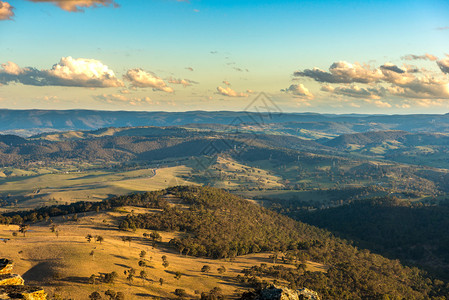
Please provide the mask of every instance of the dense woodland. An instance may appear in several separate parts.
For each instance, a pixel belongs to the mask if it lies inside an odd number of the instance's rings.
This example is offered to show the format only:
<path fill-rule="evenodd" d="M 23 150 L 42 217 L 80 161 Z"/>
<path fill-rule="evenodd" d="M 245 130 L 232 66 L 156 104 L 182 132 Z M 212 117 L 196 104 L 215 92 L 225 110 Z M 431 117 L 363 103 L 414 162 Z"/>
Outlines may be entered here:
<path fill-rule="evenodd" d="M 123 230 L 132 230 L 136 227 L 155 230 L 179 231 L 184 232 L 183 238 L 171 240 L 170 245 L 182 254 L 220 258 L 229 258 L 253 252 L 269 251 L 273 253 L 273 260 L 277 260 L 281 264 L 276 268 L 255 267 L 246 271 L 237 279 L 244 283 L 257 287 L 263 286 L 263 281 L 259 279 L 259 275 L 265 275 L 274 279 L 285 279 L 294 288 L 307 287 L 315 290 L 326 299 L 446 299 L 436 297 L 448 295 L 449 285 L 441 280 L 427 278 L 425 273 L 416 268 L 405 267 L 396 260 L 391 260 L 364 250 L 359 250 L 343 240 L 333 237 L 330 233 L 273 212 L 219 189 L 207 187 L 174 187 L 166 190 L 112 198 L 98 203 L 89 203 L 85 202 L 64 206 L 42 208 L 34 211 L 0 216 L 2 223 L 36 222 L 60 215 L 111 209 L 123 205 L 130 205 L 160 209 L 160 213 L 144 214 L 128 214 L 121 222 L 119 228 Z M 319 273 L 305 272 L 300 266 L 306 259 L 327 265 L 329 269 L 327 273 Z M 180 198 L 184 208 L 172 205 L 166 200 L 175 197 Z M 283 264 L 293 264 L 299 267 L 285 269 Z"/>
<path fill-rule="evenodd" d="M 338 207 L 311 211 L 302 209 L 298 210 L 283 210 L 279 201 L 277 208 L 295 219 L 327 229 L 344 238 L 355 241 L 357 245 L 388 257 L 398 259 L 410 265 L 417 265 L 447 279 L 449 278 L 449 221 L 449 204 L 448 200 L 435 204 L 410 203 L 390 197 L 370 200 L 358 201 Z"/>
<path fill-rule="evenodd" d="M 273 251 L 274 256 L 284 257 L 284 261 L 297 261 L 311 260 L 329 265 L 329 270 L 326 274 L 306 272 L 290 269 L 286 270 L 280 267 L 281 272 L 263 269 L 239 279 L 258 287 L 262 284 L 256 275 L 267 275 L 275 278 L 287 280 L 291 287 L 297 288 L 306 286 L 319 292 L 326 299 L 427 299 L 447 295 L 449 286 L 442 281 L 429 279 L 420 269 L 404 267 L 397 260 L 393 261 L 365 250 L 359 250 L 343 240 L 332 237 L 329 232 L 320 230 L 312 226 L 286 218 L 218 189 L 190 187 L 175 187 L 167 190 L 170 195 L 181 198 L 190 209 L 181 209 L 174 207 L 166 207 L 161 214 L 128 215 L 121 225 L 122 228 L 135 227 L 157 230 L 183 231 L 186 233 L 184 238 L 172 240 L 171 244 L 184 254 L 220 258 L 260 251 Z"/>

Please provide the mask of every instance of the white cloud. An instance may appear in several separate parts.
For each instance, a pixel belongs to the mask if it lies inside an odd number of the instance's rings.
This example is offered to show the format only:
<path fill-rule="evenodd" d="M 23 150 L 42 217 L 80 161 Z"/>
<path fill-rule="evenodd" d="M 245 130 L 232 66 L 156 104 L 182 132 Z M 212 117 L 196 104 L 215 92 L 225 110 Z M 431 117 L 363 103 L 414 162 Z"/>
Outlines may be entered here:
<path fill-rule="evenodd" d="M 230 97 L 248 97 L 248 94 L 244 93 L 240 93 L 233 90 L 229 87 L 224 88 L 220 86 L 216 88 L 219 94 Z"/>
<path fill-rule="evenodd" d="M 187 79 L 183 79 L 169 78 L 168 82 L 172 84 L 179 84 L 185 86 L 183 87 L 191 86 L 193 84 L 197 84 L 198 82 L 191 80 Z"/>
<path fill-rule="evenodd" d="M 85 8 L 96 7 L 113 5 L 114 7 L 118 7 L 118 4 L 113 0 L 28 0 L 37 3 L 51 3 L 57 6 L 66 11 L 71 12 L 83 12 Z"/>
<path fill-rule="evenodd" d="M 298 71 L 294 72 L 294 76 L 299 77 L 309 77 L 319 82 L 336 83 L 365 83 L 376 82 L 382 78 L 382 72 L 378 69 L 373 69 L 367 65 L 361 65 L 358 63 L 352 64 L 345 61 L 340 61 L 332 64 L 329 69 L 329 73 L 318 68 L 308 69 L 302 71 Z"/>
<path fill-rule="evenodd" d="M 366 65 L 354 64 L 350 64 L 346 62 L 338 62 L 331 65 L 328 73 L 317 68 L 295 72 L 294 76 L 311 78 L 318 82 L 327 83 L 321 87 L 321 91 L 349 97 L 366 99 L 379 100 L 388 96 L 393 96 L 402 98 L 441 99 L 449 99 L 449 79 L 437 71 L 430 71 L 423 68 L 419 69 L 413 66 L 405 65 L 401 67 L 391 63 L 386 63 L 374 69 Z M 437 60 L 437 64 L 442 71 L 449 74 L 449 55 L 445 59 Z M 427 53 L 427 55 L 410 57 L 410 59 L 425 59 L 429 61 L 434 61 L 436 57 Z M 332 86 L 332 84 L 345 84 L 338 86 Z M 377 103 L 383 107 L 388 107 L 381 103 Z M 355 85 L 352 83 L 358 83 L 365 86 Z"/>
<path fill-rule="evenodd" d="M 164 80 L 154 74 L 145 71 L 141 69 L 132 69 L 127 71 L 126 75 L 124 75 L 124 79 L 130 82 L 133 87 L 146 88 L 153 88 L 153 90 L 162 91 L 169 93 L 173 93 L 175 91 L 170 87 L 168 87 Z"/>
<path fill-rule="evenodd" d="M 14 14 L 13 10 L 15 8 L 8 3 L 9 2 L 4 1 L 0 1 L 0 21 L 3 20 L 12 20 L 13 16 L 14 18 Z"/>
<path fill-rule="evenodd" d="M 290 93 L 294 95 L 295 96 L 309 99 L 313 99 L 314 97 L 312 93 L 302 84 L 299 84 L 295 85 L 290 85 L 288 88 L 280 90 L 283 92 Z"/>
<path fill-rule="evenodd" d="M 75 60 L 71 57 L 63 57 L 58 64 L 54 65 L 51 70 L 45 71 L 50 77 L 52 77 L 62 85 L 67 86 L 101 87 L 118 87 L 123 86 L 123 83 L 116 78 L 114 72 L 101 62 L 97 60 L 80 58 Z"/>
<path fill-rule="evenodd" d="M 25 85 L 46 86 L 61 86 L 84 87 L 98 88 L 111 87 L 120 87 L 124 84 L 117 79 L 113 71 L 107 66 L 98 60 L 81 58 L 75 59 L 71 57 L 64 57 L 49 70 L 40 70 L 30 67 L 20 68 L 17 64 L 10 62 L 1 65 L 0 74 L 0 83 L 5 84 L 12 82 L 21 83 Z"/>
<path fill-rule="evenodd" d="M 332 87 L 328 85 L 324 85 L 320 90 L 328 92 L 338 95 L 342 95 L 354 98 L 369 99 L 381 99 L 385 92 L 384 88 L 365 88 L 354 85 L 346 86 Z"/>

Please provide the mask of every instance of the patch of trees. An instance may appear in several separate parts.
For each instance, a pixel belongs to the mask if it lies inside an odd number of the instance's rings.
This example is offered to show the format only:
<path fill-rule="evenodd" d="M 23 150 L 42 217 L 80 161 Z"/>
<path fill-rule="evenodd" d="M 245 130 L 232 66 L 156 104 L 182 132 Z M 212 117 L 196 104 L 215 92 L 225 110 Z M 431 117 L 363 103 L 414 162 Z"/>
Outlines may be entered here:
<path fill-rule="evenodd" d="M 182 254 L 218 258 L 229 258 L 250 253 L 264 251 L 273 251 L 273 262 L 280 261 L 290 264 L 297 264 L 298 268 L 284 268 L 256 270 L 247 276 L 246 283 L 258 283 L 257 277 L 266 275 L 289 281 L 291 286 L 295 288 L 306 287 L 316 290 L 326 299 L 445 299 L 438 296 L 446 296 L 449 286 L 442 281 L 428 279 L 422 270 L 402 266 L 399 261 L 393 260 L 371 253 L 367 250 L 359 250 L 343 240 L 333 237 L 330 233 L 280 215 L 218 189 L 207 187 L 175 187 L 166 190 L 190 205 L 188 210 L 182 210 L 175 207 L 166 207 L 161 213 L 153 214 L 127 215 L 126 222 L 135 224 L 139 228 L 155 230 L 182 231 L 186 232 L 185 237 L 171 240 L 171 244 Z M 305 271 L 304 263 L 307 259 L 329 265 L 328 273 L 310 272 Z"/>
<path fill-rule="evenodd" d="M 39 208 L 28 211 L 6 213 L 0 215 L 0 224 L 15 224 L 19 225 L 28 222 L 33 223 L 41 221 L 47 221 L 52 217 L 89 212 L 95 212 L 112 209 L 116 207 L 125 206 L 137 206 L 149 208 L 161 208 L 168 207 L 168 202 L 162 197 L 163 193 L 162 191 L 154 191 L 156 192 L 139 193 L 123 196 L 114 197 L 98 202 L 78 202 L 67 205 L 57 205 Z"/>
<path fill-rule="evenodd" d="M 443 202 L 439 205 L 407 202 L 392 198 L 385 197 L 370 200 L 358 201 L 343 206 L 313 211 L 291 212 L 289 216 L 302 221 L 331 231 L 343 237 L 357 242 L 357 245 L 391 258 L 399 259 L 405 263 L 420 266 L 435 274 L 449 278 L 449 202 Z"/>

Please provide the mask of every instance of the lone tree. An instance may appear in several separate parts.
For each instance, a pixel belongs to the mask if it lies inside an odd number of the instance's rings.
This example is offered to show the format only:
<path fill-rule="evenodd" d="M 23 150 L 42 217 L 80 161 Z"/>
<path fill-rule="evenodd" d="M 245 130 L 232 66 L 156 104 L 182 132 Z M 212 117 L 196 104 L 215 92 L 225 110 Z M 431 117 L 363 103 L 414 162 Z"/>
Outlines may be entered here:
<path fill-rule="evenodd" d="M 90 284 L 96 285 L 94 284 L 96 284 L 97 278 L 95 274 L 93 274 L 89 277 L 88 282 Z"/>
<path fill-rule="evenodd" d="M 183 289 L 176 289 L 174 293 L 177 296 L 181 298 L 185 297 L 187 294 L 185 290 Z"/>
<path fill-rule="evenodd" d="M 146 267 L 147 265 L 145 261 L 141 260 L 138 262 L 139 267 Z"/>
<path fill-rule="evenodd" d="M 28 224 L 21 224 L 19 227 L 19 232 L 21 232 L 25 238 L 26 235 L 27 230 L 28 232 L 29 226 Z"/>
<path fill-rule="evenodd" d="M 132 274 L 128 274 L 127 279 L 131 285 L 131 283 L 132 283 L 134 279 L 134 275 Z"/>
<path fill-rule="evenodd" d="M 124 243 L 127 242 L 129 243 L 129 247 L 130 246 L 132 239 L 132 237 L 128 236 L 124 236 L 126 237 L 122 237 L 122 240 Z"/>
<path fill-rule="evenodd" d="M 164 282 L 164 280 L 165 279 L 161 278 L 159 280 L 160 285 L 162 286 Z"/>
<path fill-rule="evenodd" d="M 114 270 L 113 272 L 104 274 L 103 282 L 104 281 L 106 283 L 114 283 L 115 279 L 119 276 L 118 275 Z"/>
<path fill-rule="evenodd" d="M 154 231 L 150 233 L 150 238 L 152 241 L 153 248 L 155 246 L 156 242 L 158 242 L 162 241 L 162 237 L 158 232 Z"/>
<path fill-rule="evenodd" d="M 179 280 L 182 276 L 181 272 L 178 271 L 175 273 L 175 277 L 174 278 L 178 280 Z"/>
<path fill-rule="evenodd" d="M 50 231 L 53 233 L 55 233 L 57 230 L 57 225 L 56 224 L 52 224 L 50 227 Z"/>
<path fill-rule="evenodd" d="M 90 234 L 89 234 L 85 237 L 86 239 L 89 243 L 90 243 L 93 238 L 94 237 Z"/>
<path fill-rule="evenodd" d="M 142 250 L 139 255 L 141 259 L 142 258 L 143 260 L 143 257 L 144 259 L 147 253 L 146 251 Z"/>
<path fill-rule="evenodd" d="M 217 269 L 217 270 L 219 274 L 222 274 L 226 272 L 226 268 L 223 266 L 222 266 Z"/>
<path fill-rule="evenodd" d="M 96 237 L 96 241 L 100 242 L 101 245 L 102 241 L 104 241 L 104 238 L 103 237 L 99 235 L 99 236 Z"/>
<path fill-rule="evenodd" d="M 116 299 L 116 297 L 117 293 L 113 290 L 107 289 L 109 290 L 105 291 L 105 295 L 109 297 L 110 300 L 112 300 Z"/>
<path fill-rule="evenodd" d="M 211 269 L 211 267 L 207 265 L 205 265 L 201 268 L 201 272 L 206 273 L 208 273 Z"/>
<path fill-rule="evenodd" d="M 89 299 L 96 300 L 98 300 L 102 299 L 102 298 L 99 292 L 94 292 L 89 295 Z"/>

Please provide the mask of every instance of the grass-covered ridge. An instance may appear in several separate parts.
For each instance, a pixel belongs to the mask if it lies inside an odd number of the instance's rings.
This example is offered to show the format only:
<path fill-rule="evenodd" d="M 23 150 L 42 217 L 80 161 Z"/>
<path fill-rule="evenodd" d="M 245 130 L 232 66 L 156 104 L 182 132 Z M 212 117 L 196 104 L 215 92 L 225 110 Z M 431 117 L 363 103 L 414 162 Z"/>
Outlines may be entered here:
<path fill-rule="evenodd" d="M 121 225 L 159 230 L 185 231 L 184 237 L 172 240 L 172 244 L 182 253 L 190 255 L 216 257 L 231 257 L 252 252 L 269 251 L 292 260 L 299 261 L 310 260 L 325 264 L 330 268 L 326 274 L 319 274 L 297 270 L 261 274 L 274 276 L 288 281 L 292 287 L 297 288 L 305 286 L 316 290 L 326 299 L 430 299 L 434 296 L 447 294 L 444 284 L 435 284 L 418 269 L 405 267 L 397 261 L 393 261 L 365 250 L 361 251 L 342 240 L 333 237 L 327 232 L 280 215 L 219 189 L 207 187 L 175 187 L 166 190 L 166 199 L 179 204 L 167 206 L 159 213 L 128 215 Z"/>

